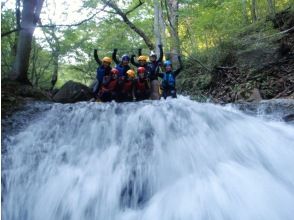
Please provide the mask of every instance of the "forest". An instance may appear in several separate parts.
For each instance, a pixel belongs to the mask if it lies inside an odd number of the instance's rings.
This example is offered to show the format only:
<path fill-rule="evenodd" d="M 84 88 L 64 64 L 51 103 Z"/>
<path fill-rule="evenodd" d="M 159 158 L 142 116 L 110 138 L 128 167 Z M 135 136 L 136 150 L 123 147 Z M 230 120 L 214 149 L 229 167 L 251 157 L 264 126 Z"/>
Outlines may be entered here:
<path fill-rule="evenodd" d="M 293 96 L 293 50 L 293 0 L 155 0 L 151 1 L 137 0 L 121 0 L 116 1 L 106 0 L 65 1 L 47 0 L 24 1 L 18 0 L 13 1 L 1 0 L 1 59 L 2 81 L 7 78 L 31 85 L 46 94 L 52 94 L 53 87 L 57 90 L 68 81 L 72 80 L 90 86 L 95 79 L 97 65 L 93 56 L 93 50 L 97 49 L 100 57 L 111 56 L 113 49 L 117 48 L 119 54 L 137 54 L 137 50 L 141 48 L 143 54 L 149 55 L 150 50 L 158 50 L 157 45 L 162 43 L 165 59 L 172 59 L 177 66 L 177 55 L 182 55 L 185 68 L 179 77 L 177 87 L 180 94 L 189 95 L 198 100 L 205 100 L 210 99 L 217 102 L 232 102 L 240 100 L 248 100 L 256 93 L 264 99 Z M 278 74 L 273 70 L 279 67 Z"/>

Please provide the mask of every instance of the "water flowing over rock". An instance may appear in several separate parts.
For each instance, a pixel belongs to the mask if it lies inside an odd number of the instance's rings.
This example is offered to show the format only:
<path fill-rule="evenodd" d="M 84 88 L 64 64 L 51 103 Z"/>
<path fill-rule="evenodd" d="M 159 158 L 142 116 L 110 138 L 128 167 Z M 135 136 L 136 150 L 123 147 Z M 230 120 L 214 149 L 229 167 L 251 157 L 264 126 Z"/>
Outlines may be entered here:
<path fill-rule="evenodd" d="M 20 219 L 25 220 L 93 220 L 172 220 L 228 219 L 249 220 L 293 219 L 294 207 L 294 126 L 283 122 L 273 121 L 246 115 L 235 108 L 218 106 L 211 104 L 202 104 L 180 97 L 179 99 L 130 103 L 109 103 L 105 104 L 81 102 L 76 104 L 45 104 L 37 118 L 30 120 L 19 132 L 6 135 L 4 143 L 7 152 L 2 156 L 2 218 L 8 220 Z"/>

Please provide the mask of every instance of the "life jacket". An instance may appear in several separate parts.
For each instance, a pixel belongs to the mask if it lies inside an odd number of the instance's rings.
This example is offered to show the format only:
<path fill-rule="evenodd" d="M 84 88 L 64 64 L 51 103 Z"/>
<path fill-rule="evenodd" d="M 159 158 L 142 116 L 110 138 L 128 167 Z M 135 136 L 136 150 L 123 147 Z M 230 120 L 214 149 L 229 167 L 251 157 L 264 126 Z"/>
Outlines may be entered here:
<path fill-rule="evenodd" d="M 131 80 L 125 80 L 123 83 L 122 89 L 122 93 L 130 93 L 132 91 L 133 83 Z"/>
<path fill-rule="evenodd" d="M 97 80 L 101 83 L 103 81 L 103 77 L 106 75 L 110 74 L 111 68 L 110 66 L 105 67 L 102 65 L 98 67 L 96 72 L 97 72 L 96 76 Z"/>
<path fill-rule="evenodd" d="M 135 89 L 140 91 L 143 92 L 148 90 L 148 83 L 146 78 L 142 79 L 137 79 L 135 83 Z"/>
<path fill-rule="evenodd" d="M 119 64 L 115 67 L 119 72 L 119 76 L 118 74 L 119 77 L 124 76 L 126 76 L 126 72 L 130 69 L 130 66 L 128 65 L 124 66 L 120 64 Z"/>
<path fill-rule="evenodd" d="M 164 73 L 162 84 L 163 88 L 175 88 L 175 77 L 173 72 L 168 72 L 170 73 Z"/>
<path fill-rule="evenodd" d="M 115 91 L 117 88 L 117 84 L 118 80 L 116 79 L 111 79 L 106 88 L 111 91 Z"/>

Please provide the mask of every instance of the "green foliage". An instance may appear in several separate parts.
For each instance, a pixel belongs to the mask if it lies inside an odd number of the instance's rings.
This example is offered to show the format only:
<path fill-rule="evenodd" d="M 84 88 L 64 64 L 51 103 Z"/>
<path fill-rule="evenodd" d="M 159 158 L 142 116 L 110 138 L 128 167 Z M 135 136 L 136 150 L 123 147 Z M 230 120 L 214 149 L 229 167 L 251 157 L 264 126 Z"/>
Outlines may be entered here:
<path fill-rule="evenodd" d="M 13 33 L 1 40 L 1 69 L 2 75 L 1 73 L 1 78 L 7 77 L 8 74 L 11 69 L 11 65 L 15 56 L 16 44 L 16 35 L 17 34 Z M 15 28 L 15 23 L 14 12 L 11 10 L 5 10 L 7 11 L 2 11 L 1 16 L 1 33 L 4 33 L 9 31 L 14 28 Z"/>
<path fill-rule="evenodd" d="M 73 79 L 88 84 L 94 79 L 97 65 L 93 57 L 93 49 L 97 48 L 100 57 L 111 55 L 114 48 L 119 48 L 118 55 L 137 53 L 137 48 L 144 48 L 143 53 L 148 55 L 149 51 L 141 38 L 122 21 L 110 8 L 106 7 L 107 12 L 98 12 L 104 15 L 86 22 L 79 26 L 71 27 L 44 28 L 47 38 L 37 38 L 33 45 L 34 51 L 31 56 L 30 73 L 30 78 L 35 85 L 46 88 L 50 88 L 50 81 L 54 66 L 53 58 L 58 52 L 59 66 L 59 74 L 57 86 L 62 85 L 65 81 Z M 180 0 L 179 15 L 179 32 L 183 56 L 190 57 L 194 65 L 193 56 L 209 68 L 219 63 L 227 63 L 236 56 L 231 52 L 237 49 L 249 49 L 262 47 L 263 39 L 276 33 L 270 25 L 264 21 L 269 17 L 269 9 L 267 0 L 257 0 L 256 9 L 258 20 L 253 22 L 251 11 L 251 0 L 246 0 L 244 5 L 241 0 Z M 153 1 L 144 1 L 143 5 L 128 14 L 128 18 L 139 27 L 154 41 L 153 30 Z M 10 70 L 13 61 L 16 38 L 16 34 L 12 34 L 7 37 L 3 38 L 1 44 L 1 59 L 2 77 L 7 75 Z M 1 14 L 1 29 L 2 33 L 15 28 L 15 12 L 10 9 L 4 9 Z M 101 0 L 84 0 L 81 11 L 94 12 L 103 5 Z M 139 0 L 118 0 L 118 4 L 124 12 L 128 11 L 138 4 Z M 276 4 L 276 12 L 294 4 L 293 0 L 278 0 Z M 195 85 L 202 88 L 206 86 L 210 79 L 201 76 Z M 65 23 L 71 24 L 70 11 L 65 11 L 69 19 Z M 207 71 L 197 64 L 200 75 Z M 164 47 L 166 51 L 170 43 L 168 35 Z M 189 76 L 193 78 L 193 74 L 184 72 Z M 41 77 L 36 83 L 37 76 Z M 43 12 L 46 13 L 46 7 Z"/>

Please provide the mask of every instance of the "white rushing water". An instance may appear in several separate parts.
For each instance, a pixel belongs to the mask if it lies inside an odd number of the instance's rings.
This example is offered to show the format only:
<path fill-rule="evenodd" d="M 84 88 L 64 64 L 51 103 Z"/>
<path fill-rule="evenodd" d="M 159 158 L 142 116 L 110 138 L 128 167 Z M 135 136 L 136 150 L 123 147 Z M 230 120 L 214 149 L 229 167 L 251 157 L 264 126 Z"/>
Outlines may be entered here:
<path fill-rule="evenodd" d="M 238 111 L 210 104 L 201 104 L 182 97 L 174 100 L 120 104 L 113 103 L 105 104 L 89 103 L 67 104 L 55 104 L 29 123 L 29 126 L 16 133 L 10 135 L 5 142 L 5 152 L 2 156 L 2 219 L 7 220 L 193 220 L 263 220 L 292 220 L 294 216 L 294 126 L 281 122 L 268 121 L 246 115 Z"/>

